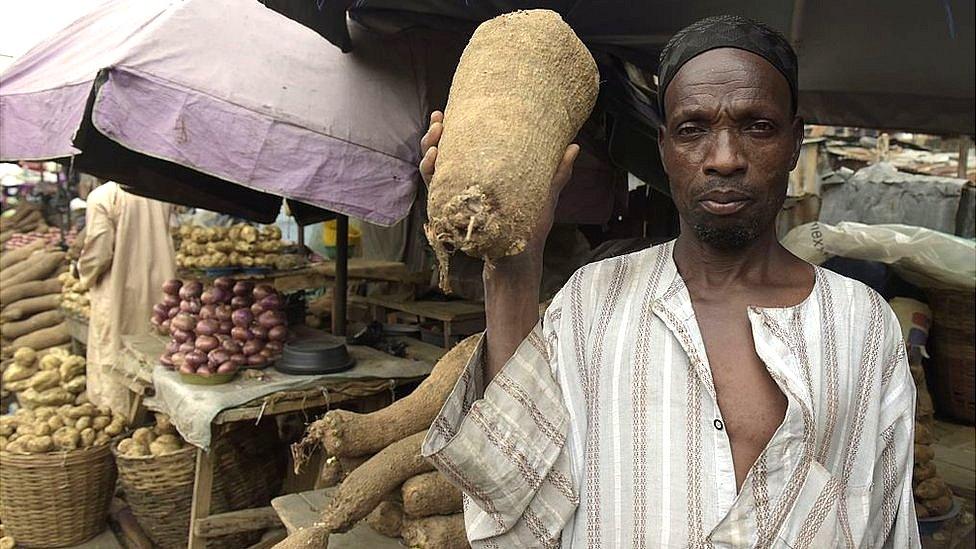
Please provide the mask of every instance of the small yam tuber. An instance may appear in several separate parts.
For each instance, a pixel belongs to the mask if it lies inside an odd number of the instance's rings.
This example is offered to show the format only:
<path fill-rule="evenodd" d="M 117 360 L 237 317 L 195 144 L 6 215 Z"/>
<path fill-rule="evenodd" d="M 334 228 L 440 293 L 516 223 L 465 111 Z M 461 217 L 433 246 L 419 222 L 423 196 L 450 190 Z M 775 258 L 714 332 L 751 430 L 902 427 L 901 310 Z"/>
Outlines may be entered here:
<path fill-rule="evenodd" d="M 406 480 L 401 488 L 404 513 L 411 518 L 419 518 L 434 515 L 447 515 L 462 512 L 461 490 L 451 484 L 447 480 L 441 473 L 436 471 L 419 475 Z"/>
<path fill-rule="evenodd" d="M 35 332 L 19 337 L 10 344 L 15 348 L 28 347 L 35 349 L 45 349 L 49 347 L 60 345 L 70 342 L 70 336 L 66 324 L 60 322 L 60 324 L 39 330 Z"/>
<path fill-rule="evenodd" d="M 451 515 L 440 515 L 416 519 L 404 518 L 401 534 L 405 544 L 412 548 L 425 549 L 466 549 L 470 547 L 467 540 L 464 523 L 463 514 L 459 513 Z"/>
<path fill-rule="evenodd" d="M 309 436 L 320 439 L 328 455 L 351 457 L 373 454 L 406 436 L 428 428 L 439 411 L 474 351 L 479 336 L 472 336 L 462 341 L 439 360 L 428 377 L 409 395 L 380 410 L 366 414 L 342 410 L 332 410 L 309 427 Z"/>
<path fill-rule="evenodd" d="M 6 307 L 0 315 L 0 320 L 5 321 L 15 321 L 25 319 L 39 313 L 57 310 L 60 304 L 61 298 L 60 294 L 50 294 L 27 298 L 13 303 Z"/>
<path fill-rule="evenodd" d="M 549 10 L 528 10 L 504 14 L 484 22 L 476 29 L 463 53 L 454 75 L 444 116 L 443 131 L 438 150 L 436 171 L 429 188 L 427 237 L 440 264 L 442 288 L 446 286 L 448 255 L 455 250 L 489 261 L 522 252 L 549 197 L 551 180 L 566 148 L 590 114 L 599 92 L 599 76 L 596 63 L 586 47 L 557 13 Z"/>
<path fill-rule="evenodd" d="M 4 286 L 14 286 L 23 282 L 36 281 L 46 279 L 58 269 L 63 263 L 65 259 L 64 252 L 57 251 L 42 254 L 37 258 L 32 257 L 27 268 L 20 272 L 4 279 Z M 60 283 L 55 277 L 55 282 Z"/>
<path fill-rule="evenodd" d="M 382 501 L 366 518 L 366 522 L 373 530 L 382 535 L 393 538 L 399 538 L 404 516 L 404 512 L 401 504 L 393 501 Z"/>
<path fill-rule="evenodd" d="M 422 431 L 392 444 L 352 472 L 341 484 L 323 514 L 322 525 L 330 532 L 342 532 L 346 531 L 371 512 L 388 493 L 395 489 L 407 479 L 418 474 L 432 470 L 433 466 L 421 457 L 420 448 L 427 431 Z"/>

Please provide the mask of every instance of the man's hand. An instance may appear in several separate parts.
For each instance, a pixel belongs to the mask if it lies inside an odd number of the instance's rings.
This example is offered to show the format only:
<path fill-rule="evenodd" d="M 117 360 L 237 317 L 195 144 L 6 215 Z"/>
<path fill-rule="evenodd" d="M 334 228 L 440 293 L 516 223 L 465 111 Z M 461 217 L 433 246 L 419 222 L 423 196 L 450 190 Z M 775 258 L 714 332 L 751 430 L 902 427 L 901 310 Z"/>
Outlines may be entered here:
<path fill-rule="evenodd" d="M 559 195 L 571 177 L 574 164 L 580 150 L 579 145 L 571 144 L 567 148 L 554 174 L 546 204 L 528 240 L 525 251 L 517 255 L 496 260 L 493 266 L 485 268 L 484 274 L 487 329 L 485 383 L 489 382 L 512 356 L 519 345 L 535 326 L 539 317 L 538 306 L 542 272 L 542 258 L 546 240 L 553 224 L 555 211 Z M 431 115 L 429 128 L 421 141 L 422 160 L 419 167 L 424 181 L 428 186 L 433 178 L 440 140 L 443 132 L 443 112 L 436 111 Z"/>

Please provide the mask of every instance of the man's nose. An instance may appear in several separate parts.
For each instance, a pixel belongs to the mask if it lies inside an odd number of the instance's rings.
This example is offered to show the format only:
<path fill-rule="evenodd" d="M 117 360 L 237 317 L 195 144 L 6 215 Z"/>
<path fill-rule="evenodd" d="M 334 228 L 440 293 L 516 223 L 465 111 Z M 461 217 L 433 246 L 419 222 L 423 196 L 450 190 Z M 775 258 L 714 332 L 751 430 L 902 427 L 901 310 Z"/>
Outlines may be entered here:
<path fill-rule="evenodd" d="M 741 150 L 738 138 L 732 131 L 722 130 L 716 134 L 710 146 L 703 165 L 703 170 L 706 176 L 715 176 L 726 177 L 744 174 L 747 168 L 747 163 Z"/>

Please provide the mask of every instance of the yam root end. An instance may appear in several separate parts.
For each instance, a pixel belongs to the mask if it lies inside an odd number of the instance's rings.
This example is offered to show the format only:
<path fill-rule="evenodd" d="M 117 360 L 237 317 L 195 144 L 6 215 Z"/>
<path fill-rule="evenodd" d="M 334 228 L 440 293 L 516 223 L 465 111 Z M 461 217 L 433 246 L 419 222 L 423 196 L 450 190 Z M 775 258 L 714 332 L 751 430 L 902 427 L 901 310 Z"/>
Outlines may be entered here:
<path fill-rule="evenodd" d="M 426 235 L 435 253 L 439 266 L 440 287 L 446 292 L 451 292 L 448 277 L 450 255 L 458 250 L 470 256 L 483 259 L 488 262 L 501 256 L 513 255 L 522 252 L 526 245 L 526 239 L 517 237 L 504 247 L 500 249 L 500 242 L 509 242 L 513 235 L 505 233 L 497 213 L 499 210 L 493 199 L 486 193 L 480 185 L 475 184 L 449 199 L 438 215 L 431 216 L 430 221 L 425 227 Z"/>

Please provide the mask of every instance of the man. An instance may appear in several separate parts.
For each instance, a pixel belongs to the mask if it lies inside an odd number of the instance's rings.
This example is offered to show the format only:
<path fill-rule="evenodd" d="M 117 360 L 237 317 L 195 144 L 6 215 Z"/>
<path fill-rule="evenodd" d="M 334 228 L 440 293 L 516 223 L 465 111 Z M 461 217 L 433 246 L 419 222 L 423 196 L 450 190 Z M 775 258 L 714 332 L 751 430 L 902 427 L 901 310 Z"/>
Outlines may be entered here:
<path fill-rule="evenodd" d="M 91 313 L 87 351 L 87 389 L 90 400 L 99 405 L 106 405 L 121 414 L 129 414 L 129 394 L 127 388 L 106 375 L 108 371 L 115 366 L 123 335 L 146 333 L 150 330 L 149 319 L 154 303 L 160 299 L 162 283 L 174 277 L 175 268 L 173 244 L 169 232 L 170 204 L 145 198 L 126 192 L 115 182 L 108 182 L 92 190 L 87 199 L 85 240 L 77 265 L 81 285 L 89 290 Z"/>
<path fill-rule="evenodd" d="M 896 319 L 882 298 L 862 284 L 802 262 L 778 244 L 773 226 L 800 150 L 804 124 L 797 116 L 797 58 L 785 38 L 769 28 L 741 18 L 724 16 L 703 20 L 678 33 L 663 50 L 659 75 L 659 98 L 663 120 L 658 144 L 681 221 L 681 234 L 674 242 L 582 267 L 552 302 L 541 323 L 536 308 L 543 242 L 552 223 L 551 206 L 524 254 L 502 260 L 484 275 L 488 327 L 479 347 L 431 429 L 422 452 L 465 493 L 466 531 L 474 547 L 919 547 L 911 487 L 914 392 Z M 420 169 L 428 182 L 435 164 L 442 117 L 436 112 L 422 146 L 427 150 Z M 568 179 L 578 147 L 570 145 L 556 173 L 552 201 Z"/>

